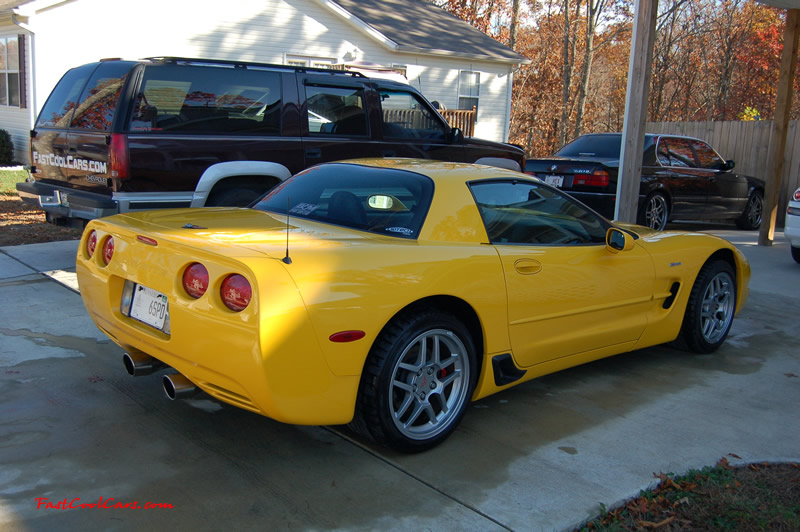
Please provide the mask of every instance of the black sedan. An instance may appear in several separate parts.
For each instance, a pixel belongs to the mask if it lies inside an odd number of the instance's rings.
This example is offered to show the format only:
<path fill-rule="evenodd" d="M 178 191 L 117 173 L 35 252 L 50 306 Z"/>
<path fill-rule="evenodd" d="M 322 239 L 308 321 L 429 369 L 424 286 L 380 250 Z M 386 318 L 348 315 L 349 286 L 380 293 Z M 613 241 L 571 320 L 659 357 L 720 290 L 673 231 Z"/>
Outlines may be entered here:
<path fill-rule="evenodd" d="M 639 196 L 638 223 L 661 231 L 669 221 L 699 220 L 734 221 L 742 229 L 756 230 L 761 223 L 764 186 L 763 180 L 733 172 L 734 161 L 723 159 L 711 146 L 699 139 L 680 136 L 647 134 L 645 139 Z M 610 219 L 614 216 L 621 141 L 621 133 L 585 134 L 569 143 L 549 159 L 527 159 L 525 171 L 565 191 Z"/>

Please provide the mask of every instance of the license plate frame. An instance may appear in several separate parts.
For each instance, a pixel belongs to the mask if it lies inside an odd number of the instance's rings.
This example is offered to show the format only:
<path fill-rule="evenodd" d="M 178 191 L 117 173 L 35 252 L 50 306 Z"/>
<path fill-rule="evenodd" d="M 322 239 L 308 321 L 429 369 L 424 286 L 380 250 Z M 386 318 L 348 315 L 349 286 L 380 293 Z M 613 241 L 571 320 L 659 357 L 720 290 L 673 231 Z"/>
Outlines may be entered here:
<path fill-rule="evenodd" d="M 166 295 L 149 287 L 139 284 L 134 284 L 129 313 L 130 317 L 160 331 L 165 330 L 165 324 L 169 323 L 169 302 Z"/>
<path fill-rule="evenodd" d="M 558 188 L 563 188 L 564 177 L 560 175 L 551 175 L 545 175 L 545 183 Z"/>

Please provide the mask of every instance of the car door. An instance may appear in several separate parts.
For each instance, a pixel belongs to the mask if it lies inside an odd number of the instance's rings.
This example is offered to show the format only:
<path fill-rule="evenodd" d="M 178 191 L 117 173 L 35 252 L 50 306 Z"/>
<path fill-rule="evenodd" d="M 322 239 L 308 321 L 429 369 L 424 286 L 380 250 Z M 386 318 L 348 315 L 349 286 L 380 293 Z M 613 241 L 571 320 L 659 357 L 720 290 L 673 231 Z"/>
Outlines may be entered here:
<path fill-rule="evenodd" d="M 515 360 L 521 368 L 568 356 L 635 342 L 646 328 L 646 313 L 653 305 L 655 275 L 652 261 L 648 253 L 638 246 L 627 252 L 613 253 L 606 248 L 605 239 L 608 223 L 565 195 L 545 185 L 520 180 L 471 183 L 471 187 L 486 228 L 489 241 L 496 249 L 502 263 L 506 283 L 510 340 Z"/>
<path fill-rule="evenodd" d="M 657 151 L 658 160 L 667 171 L 662 178 L 662 184 L 668 191 L 671 197 L 671 219 L 698 219 L 704 216 L 711 185 L 712 172 L 699 166 L 689 139 L 682 137 L 661 137 L 658 142 Z"/>
<path fill-rule="evenodd" d="M 749 195 L 749 185 L 746 178 L 735 173 L 726 165 L 726 161 L 708 144 L 700 140 L 692 139 L 690 143 L 695 151 L 700 167 L 709 173 L 709 193 L 704 217 L 714 219 L 725 219 L 739 216 L 744 210 Z"/>

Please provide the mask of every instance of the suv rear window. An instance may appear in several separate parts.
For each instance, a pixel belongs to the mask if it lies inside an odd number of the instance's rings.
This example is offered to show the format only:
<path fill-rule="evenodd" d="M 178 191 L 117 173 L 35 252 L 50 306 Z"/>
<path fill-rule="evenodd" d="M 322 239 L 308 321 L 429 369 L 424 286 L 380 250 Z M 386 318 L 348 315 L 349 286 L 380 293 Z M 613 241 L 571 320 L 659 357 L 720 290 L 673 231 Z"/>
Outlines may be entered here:
<path fill-rule="evenodd" d="M 145 68 L 140 90 L 137 96 L 130 125 L 130 132 L 185 132 L 229 135 L 252 134 L 276 134 L 280 132 L 281 82 L 280 73 L 248 69 L 238 69 L 218 67 L 197 67 L 182 65 L 158 65 Z"/>
<path fill-rule="evenodd" d="M 72 113 L 79 99 L 81 92 L 90 76 L 98 64 L 94 63 L 69 70 L 61 79 L 53 90 L 39 114 L 35 127 L 68 128 L 72 118 Z"/>
<path fill-rule="evenodd" d="M 118 62 L 101 63 L 92 75 L 82 93 L 71 122 L 73 128 L 105 131 L 109 131 L 111 126 L 121 90 L 134 63 L 128 62 Z"/>

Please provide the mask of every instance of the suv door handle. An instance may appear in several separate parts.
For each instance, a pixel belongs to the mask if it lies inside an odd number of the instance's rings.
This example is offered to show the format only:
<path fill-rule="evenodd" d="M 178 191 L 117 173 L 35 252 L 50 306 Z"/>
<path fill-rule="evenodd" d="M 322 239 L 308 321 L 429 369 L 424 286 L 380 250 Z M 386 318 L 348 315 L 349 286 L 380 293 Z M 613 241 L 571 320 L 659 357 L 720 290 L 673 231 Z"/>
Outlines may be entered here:
<path fill-rule="evenodd" d="M 322 153 L 321 148 L 310 148 L 305 150 L 305 157 L 308 158 L 320 158 L 322 157 Z"/>

